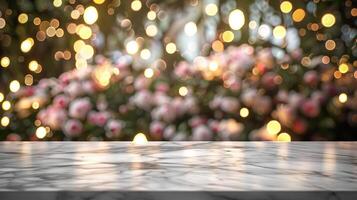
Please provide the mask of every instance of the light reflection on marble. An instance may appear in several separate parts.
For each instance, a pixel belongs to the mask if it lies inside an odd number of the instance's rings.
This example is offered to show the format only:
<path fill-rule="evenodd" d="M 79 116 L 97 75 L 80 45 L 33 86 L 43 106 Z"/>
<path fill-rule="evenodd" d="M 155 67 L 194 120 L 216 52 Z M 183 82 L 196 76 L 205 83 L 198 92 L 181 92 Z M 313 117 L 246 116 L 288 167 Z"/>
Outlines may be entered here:
<path fill-rule="evenodd" d="M 156 142 L 143 145 L 134 145 L 128 142 L 0 142 L 0 191 L 145 191 L 357 191 L 357 142 L 297 142 L 289 143 L 255 142 Z"/>

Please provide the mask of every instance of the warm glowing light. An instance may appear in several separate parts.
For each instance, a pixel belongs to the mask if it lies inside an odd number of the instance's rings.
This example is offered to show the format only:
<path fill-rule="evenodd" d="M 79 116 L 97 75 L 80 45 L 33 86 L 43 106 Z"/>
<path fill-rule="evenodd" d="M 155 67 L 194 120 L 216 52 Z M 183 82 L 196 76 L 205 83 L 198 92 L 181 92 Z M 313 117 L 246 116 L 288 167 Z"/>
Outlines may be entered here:
<path fill-rule="evenodd" d="M 346 93 L 341 93 L 338 98 L 341 103 L 346 103 L 348 99 L 348 97 Z"/>
<path fill-rule="evenodd" d="M 277 140 L 277 141 L 286 142 L 291 142 L 291 136 L 287 133 L 282 133 L 278 135 Z"/>
<path fill-rule="evenodd" d="M 192 36 L 196 34 L 197 30 L 197 27 L 195 23 L 193 22 L 189 22 L 185 24 L 184 31 L 188 36 Z"/>
<path fill-rule="evenodd" d="M 216 4 L 212 3 L 208 4 L 207 4 L 205 8 L 205 13 L 210 16 L 213 16 L 217 14 L 218 10 L 218 8 Z"/>
<path fill-rule="evenodd" d="M 78 53 L 80 57 L 87 60 L 93 57 L 94 53 L 94 50 L 92 46 L 88 45 L 86 45 L 82 46 L 82 47 Z"/>
<path fill-rule="evenodd" d="M 339 65 L 339 71 L 342 73 L 347 73 L 349 70 L 349 68 L 347 64 L 345 63 L 343 63 Z"/>
<path fill-rule="evenodd" d="M 249 113 L 249 110 L 246 108 L 241 108 L 240 111 L 240 116 L 244 118 L 248 117 Z"/>
<path fill-rule="evenodd" d="M 292 9 L 292 3 L 288 1 L 284 1 L 280 4 L 280 8 L 283 13 L 289 13 Z"/>
<path fill-rule="evenodd" d="M 275 38 L 280 39 L 284 38 L 286 35 L 286 31 L 285 27 L 284 27 L 280 25 L 278 26 L 276 26 L 273 30 L 273 34 Z"/>
<path fill-rule="evenodd" d="M 139 145 L 143 144 L 146 144 L 148 141 L 145 135 L 146 134 L 141 133 L 137 133 L 139 134 L 136 134 L 134 138 L 132 143 L 135 144 Z"/>
<path fill-rule="evenodd" d="M 39 65 L 37 61 L 33 60 L 34 61 L 30 61 L 28 65 L 29 70 L 32 71 L 36 71 L 38 69 Z"/>
<path fill-rule="evenodd" d="M 80 50 L 85 44 L 83 40 L 77 40 L 76 42 L 75 40 L 73 47 L 75 52 L 79 52 Z"/>
<path fill-rule="evenodd" d="M 140 57 L 143 59 L 147 60 L 148 59 L 151 57 L 151 53 L 149 49 L 143 49 L 140 53 Z"/>
<path fill-rule="evenodd" d="M 6 24 L 6 21 L 2 18 L 0 18 L 0 29 L 4 28 Z"/>
<path fill-rule="evenodd" d="M 102 4 L 106 1 L 104 0 L 94 0 L 92 1 L 96 4 Z"/>
<path fill-rule="evenodd" d="M 46 128 L 41 126 L 42 127 L 38 127 L 36 130 L 36 134 L 35 132 L 37 138 L 42 139 L 45 137 L 46 137 L 47 133 L 47 132 Z"/>
<path fill-rule="evenodd" d="M 272 120 L 268 122 L 267 126 L 267 130 L 269 134 L 278 134 L 280 132 L 281 128 L 281 126 L 279 122 L 275 120 Z"/>
<path fill-rule="evenodd" d="M 34 109 L 38 109 L 40 105 L 39 106 L 39 102 L 36 101 L 32 103 L 32 108 Z"/>
<path fill-rule="evenodd" d="M 133 54 L 137 53 L 137 52 L 139 48 L 139 47 L 136 41 L 132 40 L 133 41 L 129 41 L 126 45 L 126 50 L 129 54 Z"/>
<path fill-rule="evenodd" d="M 156 12 L 154 11 L 149 11 L 147 14 L 147 18 L 150 20 L 155 20 L 156 18 Z"/>
<path fill-rule="evenodd" d="M 188 94 L 188 90 L 187 87 L 183 86 L 179 88 L 179 92 L 180 96 L 186 96 Z"/>
<path fill-rule="evenodd" d="M 157 35 L 158 31 L 157 27 L 156 26 L 152 24 L 152 25 L 147 26 L 146 29 L 146 34 L 151 37 L 153 37 Z"/>
<path fill-rule="evenodd" d="M 25 80 L 24 81 L 25 85 L 30 86 L 33 84 L 33 76 L 31 74 L 27 74 L 26 76 L 25 74 Z"/>
<path fill-rule="evenodd" d="M 132 0 L 131 6 L 132 10 L 137 11 L 139 11 L 141 9 L 142 5 L 141 1 L 139 0 L 134 0 L 133 2 Z"/>
<path fill-rule="evenodd" d="M 233 10 L 229 15 L 229 23 L 230 27 L 234 30 L 238 30 L 241 29 L 245 22 L 245 19 L 244 14 L 241 10 L 237 9 L 235 10 Z"/>
<path fill-rule="evenodd" d="M 324 14 L 322 18 L 321 17 L 321 22 L 323 26 L 328 27 L 332 27 L 335 23 L 336 21 L 335 16 L 330 13 L 326 13 L 328 14 Z"/>
<path fill-rule="evenodd" d="M 221 41 L 217 40 L 215 40 L 212 44 L 212 49 L 216 52 L 222 52 L 224 49 L 224 45 Z"/>
<path fill-rule="evenodd" d="M 27 22 L 28 20 L 28 15 L 25 13 L 21 13 L 18 17 L 18 19 L 19 23 L 23 24 Z"/>
<path fill-rule="evenodd" d="M 14 80 L 10 82 L 9 88 L 11 92 L 17 92 L 20 88 L 20 83 L 16 80 Z"/>
<path fill-rule="evenodd" d="M 11 107 L 11 103 L 8 101 L 4 101 L 2 104 L 2 109 L 6 111 L 10 109 Z"/>
<path fill-rule="evenodd" d="M 144 76 L 147 78 L 152 78 L 154 74 L 154 70 L 152 68 L 148 68 L 144 70 Z"/>
<path fill-rule="evenodd" d="M 22 42 L 20 47 L 22 52 L 26 53 L 29 52 L 34 44 L 34 40 L 32 38 L 28 38 Z"/>
<path fill-rule="evenodd" d="M 99 84 L 99 86 L 103 87 L 107 87 L 110 83 L 110 82 L 113 72 L 112 68 L 109 66 L 103 66 L 95 69 L 93 74 L 94 76 L 95 81 Z"/>
<path fill-rule="evenodd" d="M 172 54 L 176 52 L 176 45 L 175 44 L 171 42 L 172 43 L 168 43 L 166 46 L 166 51 L 168 54 Z"/>
<path fill-rule="evenodd" d="M 5 98 L 3 93 L 0 93 L 0 101 L 1 103 L 4 99 Z"/>
<path fill-rule="evenodd" d="M 335 49 L 336 45 L 335 41 L 333 40 L 327 40 L 325 44 L 325 47 L 326 49 L 331 51 L 331 50 Z"/>
<path fill-rule="evenodd" d="M 9 66 L 10 65 L 10 61 L 9 57 L 4 56 L 6 57 L 1 58 L 0 65 L 1 63 L 1 66 L 5 68 Z"/>
<path fill-rule="evenodd" d="M 62 4 L 62 0 L 54 0 L 53 3 L 54 7 L 60 7 Z"/>
<path fill-rule="evenodd" d="M 95 23 L 97 21 L 98 17 L 98 13 L 96 8 L 92 6 L 90 6 L 86 8 L 84 12 L 83 18 L 85 22 L 86 23 L 90 25 Z"/>
<path fill-rule="evenodd" d="M 9 125 L 10 121 L 9 117 L 5 116 L 1 118 L 1 124 L 3 127 L 7 127 Z"/>
<path fill-rule="evenodd" d="M 300 8 L 298 9 L 296 9 L 293 13 L 292 17 L 295 22 L 300 22 L 304 19 L 305 15 L 306 15 L 304 10 Z"/>
<path fill-rule="evenodd" d="M 222 38 L 224 42 L 229 42 L 233 41 L 234 37 L 234 33 L 231 31 L 225 31 L 224 33 L 223 31 Z"/>
<path fill-rule="evenodd" d="M 92 31 L 90 27 L 83 25 L 82 26 L 78 26 L 77 33 L 82 39 L 89 39 L 92 35 Z"/>

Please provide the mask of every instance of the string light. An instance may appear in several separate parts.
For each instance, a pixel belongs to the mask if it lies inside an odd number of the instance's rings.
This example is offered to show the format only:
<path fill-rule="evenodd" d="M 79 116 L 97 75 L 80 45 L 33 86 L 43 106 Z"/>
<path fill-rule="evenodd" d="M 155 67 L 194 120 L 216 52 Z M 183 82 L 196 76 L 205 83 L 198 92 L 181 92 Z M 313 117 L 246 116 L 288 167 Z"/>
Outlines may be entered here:
<path fill-rule="evenodd" d="M 1 124 L 3 127 L 7 127 L 10 123 L 10 121 L 9 117 L 5 116 L 1 118 Z"/>
<path fill-rule="evenodd" d="M 341 103 L 346 103 L 348 99 L 348 97 L 346 93 L 341 93 L 338 98 Z"/>
<path fill-rule="evenodd" d="M 272 120 L 268 122 L 267 126 L 267 130 L 269 134 L 273 134 L 275 135 L 279 133 L 281 129 L 281 126 L 279 122 L 275 120 Z"/>
<path fill-rule="evenodd" d="M 186 96 L 188 94 L 188 90 L 187 87 L 183 86 L 179 88 L 179 95 L 182 96 Z"/>
<path fill-rule="evenodd" d="M 37 128 L 35 133 L 37 138 L 42 139 L 46 137 L 47 133 L 47 132 L 46 128 L 41 126 L 42 127 L 39 127 Z"/>
<path fill-rule="evenodd" d="M 29 52 L 34 44 L 34 40 L 32 38 L 28 38 L 26 39 L 22 42 L 20 47 L 21 51 L 25 53 Z"/>
<path fill-rule="evenodd" d="M 148 68 L 144 70 L 144 76 L 147 78 L 152 78 L 154 74 L 154 70 L 152 68 Z"/>
<path fill-rule="evenodd" d="M 4 99 L 5 98 L 3 93 L 0 92 L 0 101 L 1 103 Z"/>
<path fill-rule="evenodd" d="M 224 42 L 229 42 L 233 41 L 234 37 L 234 33 L 231 31 L 225 31 L 224 33 L 223 31 L 222 38 Z"/>
<path fill-rule="evenodd" d="M 141 9 L 142 5 L 141 1 L 139 0 L 134 0 L 133 2 L 132 0 L 131 6 L 132 10 L 137 11 L 139 11 Z"/>
<path fill-rule="evenodd" d="M 94 3 L 100 5 L 98 4 L 102 4 L 106 1 L 104 0 L 93 0 Z"/>
<path fill-rule="evenodd" d="M 197 27 L 195 23 L 193 22 L 189 22 L 185 24 L 184 31 L 188 36 L 192 36 L 196 34 L 197 30 Z"/>
<path fill-rule="evenodd" d="M 21 13 L 18 17 L 18 22 L 22 24 L 25 24 L 28 20 L 28 15 L 25 13 Z"/>
<path fill-rule="evenodd" d="M 62 0 L 54 0 L 53 3 L 54 7 L 60 7 L 62 4 Z"/>
<path fill-rule="evenodd" d="M 244 107 L 240 109 L 240 116 L 244 118 L 248 117 L 249 113 L 249 110 L 246 108 Z"/>
<path fill-rule="evenodd" d="M 287 1 L 283 1 L 280 5 L 280 8 L 283 13 L 288 13 L 292 10 L 292 6 L 291 2 Z"/>
<path fill-rule="evenodd" d="M 157 35 L 158 31 L 157 27 L 156 26 L 152 24 L 152 25 L 147 26 L 146 30 L 146 34 L 151 37 L 153 37 Z"/>
<path fill-rule="evenodd" d="M 228 18 L 229 24 L 229 26 L 234 30 L 238 30 L 242 28 L 245 22 L 245 18 L 244 14 L 241 10 L 237 9 L 233 10 L 229 15 L 229 20 Z"/>
<path fill-rule="evenodd" d="M 137 53 L 137 52 L 139 48 L 139 47 L 136 41 L 132 40 L 134 41 L 129 41 L 126 45 L 126 50 L 129 54 L 133 54 Z"/>
<path fill-rule="evenodd" d="M 208 4 L 207 4 L 205 8 L 205 13 L 210 16 L 213 16 L 217 14 L 218 10 L 218 8 L 216 4 L 212 3 Z"/>
<path fill-rule="evenodd" d="M 276 26 L 273 30 L 273 34 L 275 38 L 280 39 L 284 38 L 286 35 L 286 31 L 285 27 L 284 27 L 280 25 L 278 26 Z"/>
<path fill-rule="evenodd" d="M 147 60 L 148 59 L 151 57 L 151 53 L 149 49 L 143 49 L 140 53 L 140 57 L 143 59 Z"/>
<path fill-rule="evenodd" d="M 138 145 L 142 145 L 148 143 L 148 141 L 145 135 L 146 134 L 141 133 L 137 133 L 134 138 L 132 143 Z"/>
<path fill-rule="evenodd" d="M 345 63 L 343 63 L 339 65 L 339 71 L 344 74 L 345 72 L 346 74 L 349 70 L 349 68 L 347 64 Z"/>
<path fill-rule="evenodd" d="M 283 132 L 285 133 L 280 133 L 277 138 L 278 141 L 285 142 L 291 142 L 291 136 L 287 133 Z"/>
<path fill-rule="evenodd" d="M 323 26 L 327 27 L 331 27 L 335 24 L 336 18 L 335 20 L 335 16 L 330 13 L 326 13 L 328 14 L 324 14 L 322 18 L 321 17 L 321 22 Z"/>
<path fill-rule="evenodd" d="M 17 92 L 20 88 L 20 83 L 16 80 L 14 80 L 10 82 L 9 88 L 11 92 Z"/>
<path fill-rule="evenodd" d="M 171 42 L 172 43 L 168 43 L 166 46 L 166 51 L 168 54 L 172 54 L 176 52 L 176 45 L 175 44 Z"/>
<path fill-rule="evenodd" d="M 304 19 L 305 15 L 306 15 L 304 10 L 300 8 L 298 9 L 296 9 L 293 13 L 292 17 L 295 22 L 300 22 Z"/>
<path fill-rule="evenodd" d="M 84 12 L 83 18 L 85 22 L 85 23 L 90 25 L 95 23 L 97 21 L 98 17 L 98 13 L 96 8 L 92 6 L 90 6 L 86 8 Z"/>
<path fill-rule="evenodd" d="M 5 100 L 2 104 L 2 109 L 6 111 L 9 110 L 10 110 L 11 106 L 11 103 L 10 102 L 6 100 L 6 102 Z"/>
<path fill-rule="evenodd" d="M 10 61 L 9 57 L 5 56 L 6 57 L 2 57 L 0 62 L 1 66 L 5 68 L 9 66 L 10 65 Z"/>
<path fill-rule="evenodd" d="M 156 19 L 156 15 L 155 11 L 149 11 L 147 14 L 147 18 L 150 20 L 155 20 Z"/>

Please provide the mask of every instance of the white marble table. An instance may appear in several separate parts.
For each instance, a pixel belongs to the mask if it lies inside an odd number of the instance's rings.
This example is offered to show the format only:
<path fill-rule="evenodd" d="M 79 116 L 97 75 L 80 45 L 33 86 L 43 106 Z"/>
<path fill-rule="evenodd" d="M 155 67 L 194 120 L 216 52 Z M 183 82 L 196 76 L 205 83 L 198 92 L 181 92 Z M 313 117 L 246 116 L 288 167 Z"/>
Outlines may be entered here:
<path fill-rule="evenodd" d="M 299 142 L 287 143 L 265 142 L 156 142 L 143 145 L 135 145 L 128 142 L 0 142 L 0 199 L 12 199 L 21 198 L 15 195 L 24 195 L 29 198 L 39 199 L 45 194 L 45 199 L 85 199 L 95 199 L 104 192 L 107 199 L 154 199 L 169 199 L 183 199 L 234 199 L 253 199 L 267 197 L 301 199 L 299 198 L 328 199 L 356 199 L 357 185 L 357 142 Z"/>

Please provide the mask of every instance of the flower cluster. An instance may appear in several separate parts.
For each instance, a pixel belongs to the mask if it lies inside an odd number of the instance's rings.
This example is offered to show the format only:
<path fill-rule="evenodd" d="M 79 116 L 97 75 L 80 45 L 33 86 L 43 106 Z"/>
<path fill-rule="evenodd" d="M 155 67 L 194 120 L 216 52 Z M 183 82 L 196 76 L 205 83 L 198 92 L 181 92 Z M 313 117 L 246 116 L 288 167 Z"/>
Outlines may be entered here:
<path fill-rule="evenodd" d="M 284 140 L 331 139 L 327 133 L 333 130 L 341 119 L 348 122 L 351 127 L 356 125 L 357 99 L 356 88 L 345 83 L 356 82 L 352 77 L 344 82 L 336 82 L 331 66 L 323 64 L 320 57 L 312 58 L 307 66 L 301 66 L 301 54 L 298 50 L 276 56 L 272 48 L 254 48 L 248 45 L 230 47 L 223 52 L 213 54 L 207 57 L 196 57 L 192 63 L 183 61 L 170 68 L 160 69 L 154 67 L 145 69 L 135 68 L 131 57 L 122 55 L 110 61 L 100 56 L 96 57 L 96 65 L 63 73 L 59 78 L 43 79 L 38 85 L 21 89 L 16 95 L 17 100 L 16 109 L 18 115 L 24 118 L 35 102 L 40 108 L 36 116 L 37 126 L 47 126 L 53 137 L 47 134 L 46 139 L 105 140 L 131 140 L 136 133 L 143 132 L 152 140 Z M 344 99 L 341 94 L 350 93 L 352 98 Z M 149 69 L 151 74 L 144 73 Z"/>

